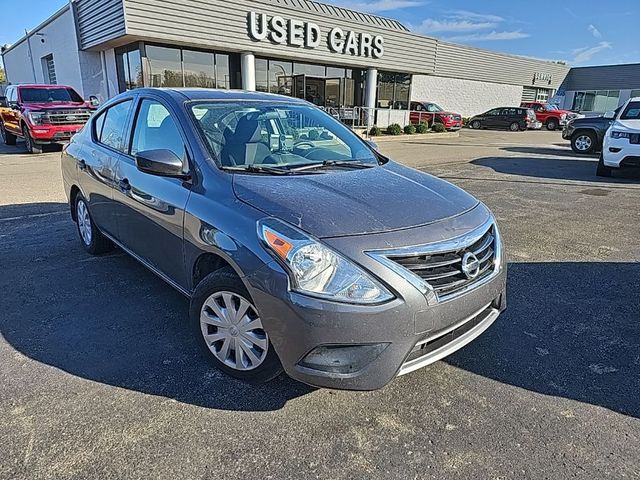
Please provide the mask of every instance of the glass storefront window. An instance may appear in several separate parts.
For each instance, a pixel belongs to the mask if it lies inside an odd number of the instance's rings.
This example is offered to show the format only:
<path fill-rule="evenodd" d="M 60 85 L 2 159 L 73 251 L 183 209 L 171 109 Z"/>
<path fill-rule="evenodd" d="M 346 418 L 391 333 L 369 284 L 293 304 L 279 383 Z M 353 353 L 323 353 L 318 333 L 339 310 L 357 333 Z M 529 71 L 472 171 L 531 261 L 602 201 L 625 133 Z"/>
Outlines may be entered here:
<path fill-rule="evenodd" d="M 184 83 L 181 58 L 181 50 L 179 49 L 155 46 L 146 46 L 147 61 L 149 68 L 149 86 L 154 87 L 182 87 Z"/>
<path fill-rule="evenodd" d="M 142 74 L 142 64 L 140 51 L 137 44 L 116 50 L 116 66 L 118 74 L 119 91 L 122 92 L 144 86 Z"/>
<path fill-rule="evenodd" d="M 620 92 L 619 90 L 597 91 L 575 92 L 572 109 L 577 111 L 586 112 L 603 112 L 612 111 L 618 108 L 619 104 Z"/>
<path fill-rule="evenodd" d="M 294 63 L 293 71 L 294 75 L 304 75 L 314 77 L 319 77 L 323 78 L 326 77 L 326 67 L 321 65 L 304 64 L 300 63 Z"/>
<path fill-rule="evenodd" d="M 293 73 L 293 64 L 290 62 L 284 62 L 269 60 L 268 64 L 269 72 L 269 89 L 270 93 L 285 95 L 291 95 L 293 86 L 291 77 Z"/>
<path fill-rule="evenodd" d="M 183 50 L 184 83 L 186 87 L 194 87 L 215 88 L 215 65 L 214 54 L 205 52 L 187 50 Z"/>
<path fill-rule="evenodd" d="M 396 74 L 395 79 L 395 93 L 394 104 L 393 108 L 398 109 L 409 109 L 409 104 L 411 81 L 411 75 L 407 74 Z"/>
<path fill-rule="evenodd" d="M 269 92 L 268 79 L 268 65 L 267 60 L 263 59 L 255 59 L 256 90 L 260 92 Z"/>
<path fill-rule="evenodd" d="M 378 84 L 377 107 L 380 108 L 394 108 L 395 96 L 395 74 L 391 73 L 381 72 L 378 78 Z"/>
<path fill-rule="evenodd" d="M 631 93 L 630 98 L 636 98 L 640 97 L 640 90 L 632 90 Z"/>
<path fill-rule="evenodd" d="M 218 89 L 231 89 L 231 76 L 230 71 L 229 56 L 226 54 L 215 54 L 216 85 Z"/>

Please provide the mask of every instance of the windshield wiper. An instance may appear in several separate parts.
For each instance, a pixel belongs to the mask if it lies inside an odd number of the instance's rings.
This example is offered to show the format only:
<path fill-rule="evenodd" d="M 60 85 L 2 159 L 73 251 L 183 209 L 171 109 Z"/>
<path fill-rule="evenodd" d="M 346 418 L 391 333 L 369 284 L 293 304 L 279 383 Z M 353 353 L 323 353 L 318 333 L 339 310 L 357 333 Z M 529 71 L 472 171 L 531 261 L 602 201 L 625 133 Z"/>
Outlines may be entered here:
<path fill-rule="evenodd" d="M 284 175 L 288 175 L 290 172 L 290 170 L 284 167 L 251 164 L 249 165 L 225 166 L 221 167 L 222 170 L 235 172 L 258 173 L 265 174 Z"/>
<path fill-rule="evenodd" d="M 291 168 L 290 171 L 295 172 L 325 168 L 330 167 L 341 167 L 355 169 L 362 169 L 371 168 L 376 166 L 372 164 L 354 161 L 330 160 L 327 160 L 320 163 L 315 163 Z"/>

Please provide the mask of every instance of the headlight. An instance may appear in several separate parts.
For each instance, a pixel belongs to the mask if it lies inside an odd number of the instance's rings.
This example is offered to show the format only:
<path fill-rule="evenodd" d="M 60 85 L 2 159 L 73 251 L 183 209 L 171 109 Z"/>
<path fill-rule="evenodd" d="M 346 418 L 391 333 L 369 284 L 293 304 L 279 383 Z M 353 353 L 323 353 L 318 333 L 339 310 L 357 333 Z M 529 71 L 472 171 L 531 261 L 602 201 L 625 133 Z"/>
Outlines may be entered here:
<path fill-rule="evenodd" d="M 282 221 L 272 218 L 258 221 L 258 235 L 268 248 L 288 270 L 295 291 L 308 295 L 320 297 L 344 303 L 367 304 L 378 304 L 395 298 L 387 288 L 358 266 L 323 244 Z"/>
<path fill-rule="evenodd" d="M 47 116 L 46 112 L 29 112 L 28 116 L 32 124 L 37 125 L 41 125 L 47 123 Z"/>
<path fill-rule="evenodd" d="M 611 132 L 611 137 L 615 139 L 628 139 L 630 138 L 630 134 L 628 132 L 612 131 Z"/>
<path fill-rule="evenodd" d="M 562 115 L 561 113 L 561 120 L 566 120 L 567 118 L 567 114 L 563 113 Z"/>

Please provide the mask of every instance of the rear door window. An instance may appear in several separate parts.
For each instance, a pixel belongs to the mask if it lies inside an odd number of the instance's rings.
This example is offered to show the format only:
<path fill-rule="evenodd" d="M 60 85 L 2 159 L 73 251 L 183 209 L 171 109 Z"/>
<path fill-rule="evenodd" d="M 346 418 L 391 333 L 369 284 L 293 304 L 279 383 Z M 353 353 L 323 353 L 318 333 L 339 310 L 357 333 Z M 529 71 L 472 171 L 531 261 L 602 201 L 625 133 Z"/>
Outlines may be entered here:
<path fill-rule="evenodd" d="M 110 107 L 94 120 L 94 131 L 96 140 L 100 143 L 106 146 L 125 153 L 127 149 L 126 134 L 125 130 L 127 125 L 127 122 L 132 105 L 132 100 L 127 100 Z"/>

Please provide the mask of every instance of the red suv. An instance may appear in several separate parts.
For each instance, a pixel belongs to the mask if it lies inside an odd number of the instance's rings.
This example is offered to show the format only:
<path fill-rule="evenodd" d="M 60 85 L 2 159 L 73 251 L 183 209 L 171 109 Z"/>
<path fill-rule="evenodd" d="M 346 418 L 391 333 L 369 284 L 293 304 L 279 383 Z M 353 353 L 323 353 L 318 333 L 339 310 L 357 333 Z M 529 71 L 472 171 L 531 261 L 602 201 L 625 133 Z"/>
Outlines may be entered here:
<path fill-rule="evenodd" d="M 411 103 L 410 122 L 413 124 L 418 124 L 422 122 L 432 125 L 435 123 L 442 123 L 447 130 L 457 130 L 462 128 L 462 118 L 460 114 L 446 111 L 436 104 L 431 102 L 425 102 L 417 101 Z"/>
<path fill-rule="evenodd" d="M 10 85 L 6 91 L 6 101 L 8 108 L 0 110 L 0 133 L 6 145 L 15 145 L 18 136 L 24 138 L 27 149 L 30 153 L 41 153 L 43 145 L 66 142 L 83 127 L 96 107 L 97 101 L 94 96 L 91 101 L 87 102 L 70 86 L 33 84 L 31 85 Z"/>
<path fill-rule="evenodd" d="M 570 111 L 560 109 L 556 106 L 551 104 L 539 102 L 523 102 L 520 107 L 532 109 L 535 112 L 537 120 L 541 122 L 548 130 L 553 131 L 565 126 L 569 121 L 579 116 L 578 115 Z"/>

